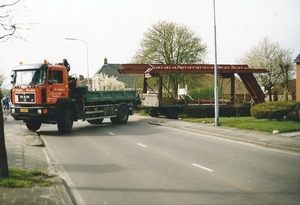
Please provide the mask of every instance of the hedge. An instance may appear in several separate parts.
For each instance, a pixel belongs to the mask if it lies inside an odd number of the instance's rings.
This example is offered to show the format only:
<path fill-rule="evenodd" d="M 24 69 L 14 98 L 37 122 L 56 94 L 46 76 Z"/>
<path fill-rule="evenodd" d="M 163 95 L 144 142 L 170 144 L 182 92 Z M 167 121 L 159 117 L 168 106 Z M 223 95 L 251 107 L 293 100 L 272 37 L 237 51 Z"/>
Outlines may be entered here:
<path fill-rule="evenodd" d="M 295 101 L 273 101 L 271 102 L 267 102 L 258 104 L 252 107 L 251 108 L 251 115 L 256 118 L 259 119 L 272 119 L 281 120 L 285 117 L 292 111 L 296 108 L 297 104 Z"/>

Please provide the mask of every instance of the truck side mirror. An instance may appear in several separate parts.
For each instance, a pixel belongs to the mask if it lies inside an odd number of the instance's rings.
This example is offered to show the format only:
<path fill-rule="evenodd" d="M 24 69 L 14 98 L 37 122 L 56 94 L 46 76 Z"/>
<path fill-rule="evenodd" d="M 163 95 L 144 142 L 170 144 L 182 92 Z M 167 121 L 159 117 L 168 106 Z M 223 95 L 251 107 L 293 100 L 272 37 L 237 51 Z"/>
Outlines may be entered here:
<path fill-rule="evenodd" d="M 11 79 L 10 83 L 13 84 L 14 84 L 14 73 L 12 73 L 10 77 L 11 77 Z"/>

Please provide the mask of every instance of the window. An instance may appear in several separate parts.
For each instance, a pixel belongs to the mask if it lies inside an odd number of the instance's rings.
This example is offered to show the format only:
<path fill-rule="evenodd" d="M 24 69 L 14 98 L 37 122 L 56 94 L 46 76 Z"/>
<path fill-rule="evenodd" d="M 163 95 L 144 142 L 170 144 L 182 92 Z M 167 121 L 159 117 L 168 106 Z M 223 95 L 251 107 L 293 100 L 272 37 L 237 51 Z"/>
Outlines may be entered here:
<path fill-rule="evenodd" d="M 56 83 L 63 83 L 63 75 L 62 71 L 51 70 L 49 71 L 48 82 L 49 84 Z"/>

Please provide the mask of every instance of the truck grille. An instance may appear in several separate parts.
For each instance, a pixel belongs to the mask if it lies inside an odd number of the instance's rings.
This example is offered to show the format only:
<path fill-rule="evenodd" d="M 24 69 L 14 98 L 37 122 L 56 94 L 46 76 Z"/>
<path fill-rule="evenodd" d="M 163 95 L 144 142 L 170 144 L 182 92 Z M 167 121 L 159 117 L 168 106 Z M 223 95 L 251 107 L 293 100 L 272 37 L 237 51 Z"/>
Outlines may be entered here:
<path fill-rule="evenodd" d="M 17 93 L 16 95 L 16 99 L 17 103 L 35 103 L 35 93 Z"/>

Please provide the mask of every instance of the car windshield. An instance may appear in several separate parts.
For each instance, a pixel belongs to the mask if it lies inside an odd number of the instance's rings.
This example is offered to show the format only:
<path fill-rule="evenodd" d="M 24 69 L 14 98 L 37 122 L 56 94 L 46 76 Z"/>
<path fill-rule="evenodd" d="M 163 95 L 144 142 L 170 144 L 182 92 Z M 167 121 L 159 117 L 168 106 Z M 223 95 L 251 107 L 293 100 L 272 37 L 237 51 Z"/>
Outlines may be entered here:
<path fill-rule="evenodd" d="M 15 70 L 14 77 L 14 85 L 27 85 L 34 86 L 43 85 L 45 82 L 46 74 L 46 70 L 44 69 L 27 69 L 25 70 Z"/>

